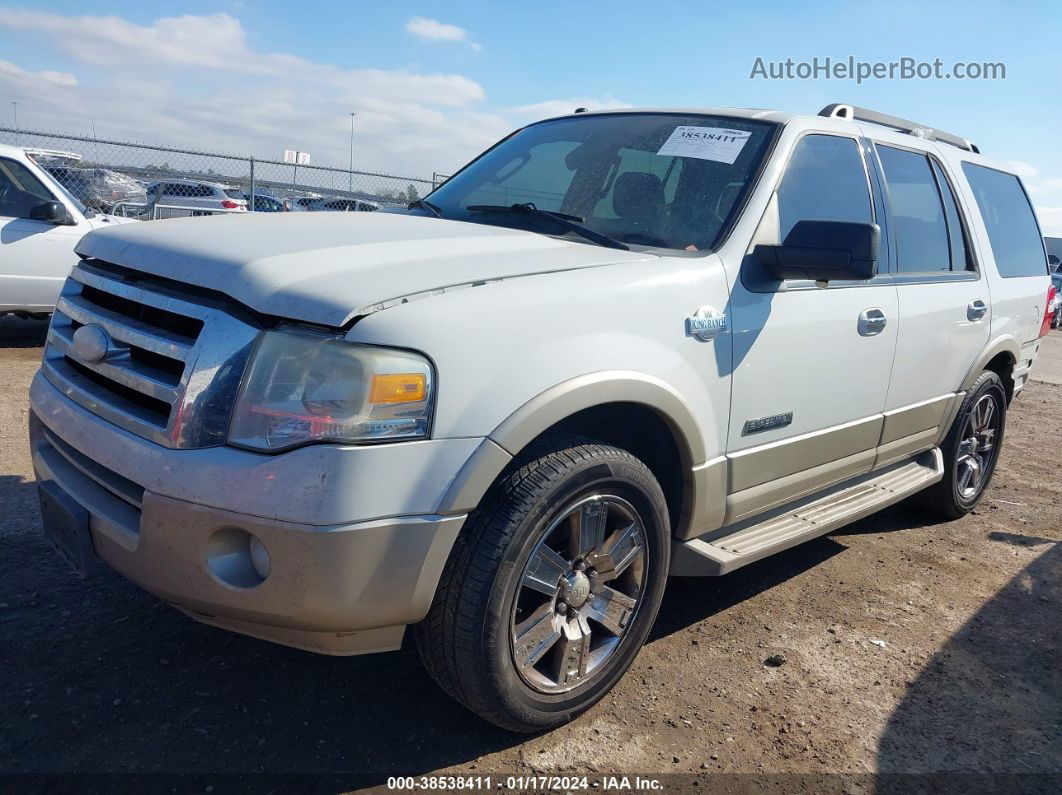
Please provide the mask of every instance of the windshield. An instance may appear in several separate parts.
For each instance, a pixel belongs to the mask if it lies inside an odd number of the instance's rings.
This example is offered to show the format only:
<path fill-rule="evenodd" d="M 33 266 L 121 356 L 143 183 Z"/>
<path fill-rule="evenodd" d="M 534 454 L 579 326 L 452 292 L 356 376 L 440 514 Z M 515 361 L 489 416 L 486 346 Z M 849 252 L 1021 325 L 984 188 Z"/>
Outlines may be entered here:
<path fill-rule="evenodd" d="M 535 124 L 517 131 L 432 192 L 427 200 L 444 218 L 522 228 L 558 234 L 564 231 L 542 214 L 469 211 L 469 207 L 526 205 L 580 219 L 585 227 L 625 244 L 693 251 L 712 249 L 756 173 L 775 125 L 754 120 L 687 114 L 623 113 L 568 117 Z"/>

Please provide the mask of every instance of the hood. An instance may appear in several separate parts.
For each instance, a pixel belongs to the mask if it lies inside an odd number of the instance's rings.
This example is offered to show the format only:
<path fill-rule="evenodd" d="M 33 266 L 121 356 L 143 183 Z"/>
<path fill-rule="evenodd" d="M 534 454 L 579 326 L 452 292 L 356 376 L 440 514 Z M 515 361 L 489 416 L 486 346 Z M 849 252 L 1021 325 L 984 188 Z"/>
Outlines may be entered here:
<path fill-rule="evenodd" d="M 530 232 L 428 217 L 383 213 L 250 213 L 110 225 L 86 235 L 77 247 L 78 254 L 218 291 L 260 312 L 286 318 L 339 327 L 355 317 L 375 311 L 396 300 L 441 289 L 527 275 L 650 259 L 652 255 L 565 241 Z"/>

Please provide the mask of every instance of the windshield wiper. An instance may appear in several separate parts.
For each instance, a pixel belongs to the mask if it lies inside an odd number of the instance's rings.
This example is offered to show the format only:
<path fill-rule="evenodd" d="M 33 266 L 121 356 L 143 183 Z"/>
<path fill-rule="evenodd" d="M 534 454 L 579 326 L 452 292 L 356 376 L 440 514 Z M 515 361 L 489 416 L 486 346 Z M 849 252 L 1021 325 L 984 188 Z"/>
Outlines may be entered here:
<path fill-rule="evenodd" d="M 408 204 L 407 209 L 413 209 L 418 208 L 427 210 L 436 217 L 442 217 L 442 210 L 436 205 L 423 199 L 417 199 L 417 200 Z"/>
<path fill-rule="evenodd" d="M 577 216 L 558 212 L 539 209 L 532 202 L 509 205 L 471 205 L 465 208 L 467 212 L 505 212 L 517 214 L 527 214 L 532 216 L 549 218 L 565 229 L 601 246 L 624 250 L 630 250 L 628 246 L 623 243 L 591 229 L 583 224 L 584 218 Z"/>

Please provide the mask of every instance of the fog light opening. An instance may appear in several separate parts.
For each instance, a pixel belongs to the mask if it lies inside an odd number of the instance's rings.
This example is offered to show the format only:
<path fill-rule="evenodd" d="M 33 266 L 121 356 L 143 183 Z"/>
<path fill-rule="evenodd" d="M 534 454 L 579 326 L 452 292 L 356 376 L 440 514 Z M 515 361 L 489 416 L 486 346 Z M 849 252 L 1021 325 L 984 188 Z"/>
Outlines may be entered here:
<path fill-rule="evenodd" d="M 217 580 L 226 585 L 238 588 L 252 588 L 262 583 L 270 573 L 270 558 L 263 542 L 252 534 L 239 528 L 230 528 L 219 529 L 211 535 L 207 543 L 205 559 L 208 569 Z"/>

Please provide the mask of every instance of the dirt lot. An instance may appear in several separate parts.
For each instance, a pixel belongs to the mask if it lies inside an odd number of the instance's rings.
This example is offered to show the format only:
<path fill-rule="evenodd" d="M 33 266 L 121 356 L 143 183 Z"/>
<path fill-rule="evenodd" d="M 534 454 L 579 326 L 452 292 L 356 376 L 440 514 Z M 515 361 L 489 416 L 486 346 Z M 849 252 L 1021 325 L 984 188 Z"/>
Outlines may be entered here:
<path fill-rule="evenodd" d="M 433 772 L 692 773 L 703 779 L 717 772 L 768 774 L 869 773 L 960 771 L 1015 774 L 1062 773 L 1062 409 L 1062 386 L 1035 382 L 1012 408 L 1003 456 L 992 489 L 975 513 L 955 523 L 929 523 L 913 508 L 901 506 L 722 579 L 673 580 L 650 642 L 624 680 L 604 701 L 570 726 L 534 738 L 511 736 L 483 723 L 450 702 L 421 671 L 412 647 L 390 655 L 343 659 L 309 655 L 196 624 L 112 573 L 86 585 L 76 580 L 42 541 L 26 441 L 26 389 L 40 354 L 44 324 L 0 319 L 0 772 L 339 773 L 342 787 L 385 783 L 387 776 Z M 1030 777 L 1009 780 L 1029 789 L 1048 789 L 1059 781 Z M 763 660 L 780 652 L 787 662 L 768 668 Z M 1062 351 L 1062 332 L 1053 332 L 1052 351 Z"/>

